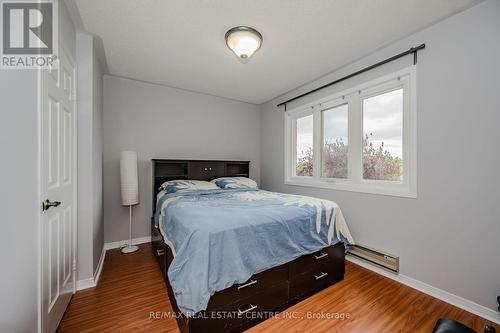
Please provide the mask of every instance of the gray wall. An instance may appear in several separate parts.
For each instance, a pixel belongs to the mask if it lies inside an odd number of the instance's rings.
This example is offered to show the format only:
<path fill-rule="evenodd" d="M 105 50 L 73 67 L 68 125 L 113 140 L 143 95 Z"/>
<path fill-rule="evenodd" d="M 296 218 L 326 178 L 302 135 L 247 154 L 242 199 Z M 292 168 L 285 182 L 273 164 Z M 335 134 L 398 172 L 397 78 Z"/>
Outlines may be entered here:
<path fill-rule="evenodd" d="M 78 191 L 78 280 L 91 278 L 95 273 L 102 251 L 104 240 L 103 200 L 102 191 L 102 104 L 102 81 L 103 77 L 101 66 L 97 58 L 94 46 L 94 36 L 78 32 L 76 40 L 78 71 Z"/>
<path fill-rule="evenodd" d="M 500 237 L 500 174 L 498 170 L 500 160 L 498 152 L 500 139 L 499 59 L 500 55 L 500 1 L 490 0 L 395 43 L 320 79 L 263 105 L 261 121 L 261 181 L 264 189 L 315 196 L 336 201 L 343 210 L 356 241 L 401 256 L 401 273 L 477 303 L 496 311 L 496 295 L 500 295 Z M 284 112 L 276 108 L 277 103 L 424 42 L 428 47 L 420 53 L 417 71 L 418 137 L 418 199 L 413 199 L 284 185 Z M 294 103 L 290 108 L 409 65 L 412 59 L 408 58 L 378 69 Z"/>
<path fill-rule="evenodd" d="M 93 37 L 93 53 L 92 55 L 93 61 L 93 127 L 92 146 L 93 144 L 92 165 L 93 195 L 92 193 L 94 211 L 93 218 L 93 271 L 95 275 L 104 244 L 104 232 L 103 183 L 103 67 L 98 58 L 97 54 L 96 39 Z"/>
<path fill-rule="evenodd" d="M 0 115 L 3 119 L 0 123 L 0 149 L 2 153 L 2 162 L 0 166 L 0 198 L 2 213 L 0 236 L 0 261 L 2 265 L 2 274 L 0 274 L 0 331 L 5 332 L 36 332 L 38 328 L 38 260 L 39 252 L 38 235 L 40 204 L 38 189 L 38 100 L 37 73 L 33 70 L 0 70 Z M 75 46 L 74 42 L 75 30 L 64 3 L 59 2 L 59 42 L 74 59 L 75 56 Z"/>
<path fill-rule="evenodd" d="M 38 290 L 38 222 L 40 202 L 38 196 L 38 159 L 37 84 L 37 74 L 30 70 L 0 70 L 0 113 L 3 120 L 0 123 L 0 148 L 2 152 L 0 196 L 2 211 L 0 238 L 0 261 L 2 265 L 2 274 L 0 274 L 0 326 L 4 332 L 35 332 L 38 326 L 37 315 L 38 304 L 37 300 Z"/>
<path fill-rule="evenodd" d="M 121 207 L 119 171 L 119 153 L 124 150 L 137 150 L 139 158 L 139 172 L 140 204 L 134 208 L 133 225 L 133 237 L 150 236 L 151 198 L 151 184 L 150 161 L 153 158 L 240 159 L 251 160 L 250 176 L 258 182 L 260 178 L 260 106 L 197 93 L 105 75 L 104 82 L 104 195 L 105 241 L 110 242 L 128 239 L 128 207 Z"/>

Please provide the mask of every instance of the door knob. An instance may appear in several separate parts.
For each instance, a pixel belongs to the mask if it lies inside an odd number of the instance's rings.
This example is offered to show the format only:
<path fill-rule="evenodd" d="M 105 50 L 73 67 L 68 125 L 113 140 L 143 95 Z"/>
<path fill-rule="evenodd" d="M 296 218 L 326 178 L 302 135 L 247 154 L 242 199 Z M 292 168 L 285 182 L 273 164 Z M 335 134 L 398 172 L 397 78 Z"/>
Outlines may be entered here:
<path fill-rule="evenodd" d="M 60 205 L 62 203 L 59 201 L 51 201 L 47 199 L 43 202 L 42 207 L 42 209 L 43 211 L 47 210 L 51 207 L 56 207 Z"/>

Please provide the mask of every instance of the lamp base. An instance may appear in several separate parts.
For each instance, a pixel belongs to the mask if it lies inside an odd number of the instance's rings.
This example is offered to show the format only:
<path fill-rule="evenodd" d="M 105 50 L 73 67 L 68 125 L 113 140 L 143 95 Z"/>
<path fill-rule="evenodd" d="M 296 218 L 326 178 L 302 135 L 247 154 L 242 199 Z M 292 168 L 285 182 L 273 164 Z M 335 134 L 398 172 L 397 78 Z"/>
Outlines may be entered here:
<path fill-rule="evenodd" d="M 135 245 L 128 245 L 124 247 L 121 250 L 122 253 L 126 254 L 135 252 L 139 250 L 139 247 Z"/>

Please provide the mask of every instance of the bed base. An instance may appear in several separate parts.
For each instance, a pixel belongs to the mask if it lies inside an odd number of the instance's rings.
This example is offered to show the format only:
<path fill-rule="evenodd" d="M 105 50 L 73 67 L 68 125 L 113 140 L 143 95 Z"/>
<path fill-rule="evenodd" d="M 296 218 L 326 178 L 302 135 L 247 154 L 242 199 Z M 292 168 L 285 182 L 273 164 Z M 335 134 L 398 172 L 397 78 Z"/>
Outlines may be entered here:
<path fill-rule="evenodd" d="M 173 257 L 171 250 L 165 243 L 159 231 L 152 221 L 152 244 L 153 252 L 159 263 L 160 269 L 166 285 L 169 298 L 176 316 L 178 326 L 181 333 L 237 332 L 241 332 L 277 314 L 283 310 L 342 280 L 345 272 L 345 249 L 343 243 L 338 243 L 309 255 L 305 255 L 285 264 L 254 275 L 246 282 L 215 293 L 211 298 L 206 309 L 189 318 L 181 314 L 176 302 L 173 292 L 168 280 L 167 271 Z"/>

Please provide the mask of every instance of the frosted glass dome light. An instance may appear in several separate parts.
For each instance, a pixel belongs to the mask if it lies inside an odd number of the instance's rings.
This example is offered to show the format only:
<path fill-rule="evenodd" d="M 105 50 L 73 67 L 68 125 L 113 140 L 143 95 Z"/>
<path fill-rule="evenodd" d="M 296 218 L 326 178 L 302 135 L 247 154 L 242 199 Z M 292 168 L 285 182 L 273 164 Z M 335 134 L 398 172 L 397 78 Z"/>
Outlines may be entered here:
<path fill-rule="evenodd" d="M 227 47 L 232 50 L 241 62 L 246 63 L 255 52 L 261 47 L 263 39 L 261 34 L 256 30 L 250 27 L 244 26 L 237 26 L 227 31 L 225 37 Z"/>

